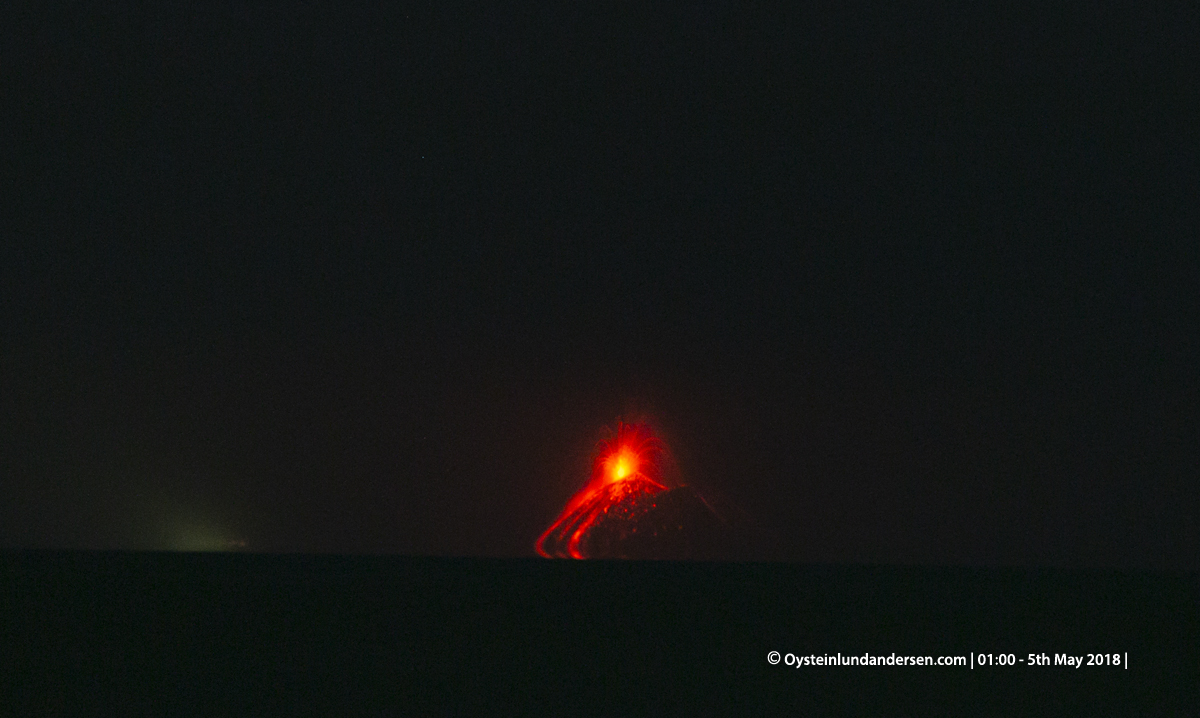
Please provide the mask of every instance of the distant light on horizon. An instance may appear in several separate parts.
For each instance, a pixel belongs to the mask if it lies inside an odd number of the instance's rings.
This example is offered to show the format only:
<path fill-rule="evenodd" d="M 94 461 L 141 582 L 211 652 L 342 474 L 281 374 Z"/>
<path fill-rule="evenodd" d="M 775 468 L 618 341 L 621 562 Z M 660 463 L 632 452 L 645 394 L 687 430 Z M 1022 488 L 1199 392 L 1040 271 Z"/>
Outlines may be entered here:
<path fill-rule="evenodd" d="M 247 548 L 247 541 L 235 535 L 211 521 L 180 521 L 170 526 L 168 530 L 167 545 L 165 550 L 181 552 L 219 552 L 241 550 Z"/>

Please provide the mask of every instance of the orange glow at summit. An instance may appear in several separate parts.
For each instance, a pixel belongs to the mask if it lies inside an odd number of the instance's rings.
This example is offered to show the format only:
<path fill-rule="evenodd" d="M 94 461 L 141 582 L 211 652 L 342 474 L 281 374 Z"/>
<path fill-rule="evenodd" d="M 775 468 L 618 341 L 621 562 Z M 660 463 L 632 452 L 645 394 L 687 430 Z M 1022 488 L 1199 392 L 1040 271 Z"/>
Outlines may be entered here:
<path fill-rule="evenodd" d="M 609 474 L 609 481 L 622 480 L 637 472 L 638 466 L 638 456 L 627 448 L 621 448 L 616 456 L 610 458 L 608 463 L 607 470 Z"/>
<path fill-rule="evenodd" d="M 614 437 L 599 444 L 590 480 L 567 504 L 558 518 L 536 542 L 536 549 L 541 556 L 582 559 L 588 557 L 581 545 L 588 532 L 617 509 L 622 502 L 650 497 L 667 489 L 660 474 L 665 447 L 648 425 L 619 423 Z"/>

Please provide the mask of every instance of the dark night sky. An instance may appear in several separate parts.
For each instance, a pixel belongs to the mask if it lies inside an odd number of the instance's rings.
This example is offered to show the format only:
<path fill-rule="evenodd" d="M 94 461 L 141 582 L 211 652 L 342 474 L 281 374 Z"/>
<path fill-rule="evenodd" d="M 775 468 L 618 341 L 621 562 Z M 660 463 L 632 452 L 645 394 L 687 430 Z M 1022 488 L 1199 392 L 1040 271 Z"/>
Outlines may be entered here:
<path fill-rule="evenodd" d="M 588 454 L 604 426 L 638 411 L 657 420 L 688 479 L 723 492 L 750 513 L 768 538 L 755 556 L 802 561 L 1200 567 L 1197 262 L 1197 86 L 1188 56 L 1200 29 L 1195 9 L 1040 11 L 947 5 L 674 3 L 655 11 L 618 4 L 500 9 L 445 3 L 382 10 L 377 3 L 255 3 L 168 8 L 117 3 L 94 10 L 38 3 L 14 10 L 0 53 L 6 129 L 2 180 L 10 199 L 0 256 L 0 538 L 4 547 L 181 548 L 531 556 L 533 541 L 583 480 Z"/>

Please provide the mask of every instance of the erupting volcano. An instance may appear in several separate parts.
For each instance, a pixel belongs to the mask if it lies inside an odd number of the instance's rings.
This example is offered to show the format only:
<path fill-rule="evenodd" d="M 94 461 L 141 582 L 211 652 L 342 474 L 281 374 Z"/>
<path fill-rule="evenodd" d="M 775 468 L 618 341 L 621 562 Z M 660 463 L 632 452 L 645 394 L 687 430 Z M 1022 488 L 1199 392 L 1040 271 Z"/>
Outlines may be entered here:
<path fill-rule="evenodd" d="M 537 553 L 548 558 L 687 558 L 712 557 L 714 537 L 721 533 L 724 523 L 701 496 L 686 485 L 671 486 L 663 474 L 669 456 L 663 443 L 647 425 L 618 423 L 614 437 L 599 444 L 590 480 L 568 503 L 559 517 L 536 542 Z"/>

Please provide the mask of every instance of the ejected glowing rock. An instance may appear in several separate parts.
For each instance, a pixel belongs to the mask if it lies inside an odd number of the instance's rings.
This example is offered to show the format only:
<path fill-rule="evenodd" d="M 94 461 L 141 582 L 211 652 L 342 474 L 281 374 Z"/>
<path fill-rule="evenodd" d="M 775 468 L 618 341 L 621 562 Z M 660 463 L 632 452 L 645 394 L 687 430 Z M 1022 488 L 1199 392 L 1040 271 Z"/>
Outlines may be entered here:
<path fill-rule="evenodd" d="M 541 556 L 563 558 L 698 559 L 723 557 L 730 550 L 732 536 L 728 525 L 699 493 L 687 485 L 670 486 L 662 471 L 667 458 L 666 448 L 646 425 L 619 424 L 615 437 L 599 445 L 591 479 L 568 503 L 561 515 L 537 542 L 536 547 Z"/>

